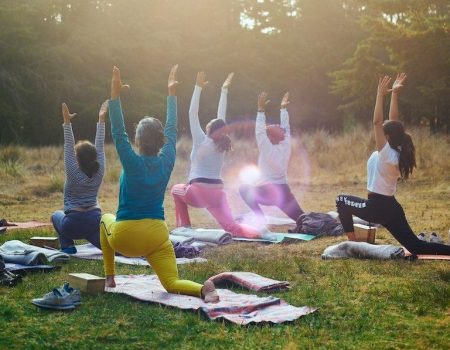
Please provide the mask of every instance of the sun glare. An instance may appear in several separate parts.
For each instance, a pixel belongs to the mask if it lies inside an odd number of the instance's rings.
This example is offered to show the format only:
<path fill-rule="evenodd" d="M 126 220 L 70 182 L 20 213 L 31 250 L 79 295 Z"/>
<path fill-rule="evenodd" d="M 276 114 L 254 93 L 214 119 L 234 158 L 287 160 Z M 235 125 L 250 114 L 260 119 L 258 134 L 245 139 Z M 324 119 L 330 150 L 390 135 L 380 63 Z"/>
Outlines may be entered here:
<path fill-rule="evenodd" d="M 259 180 L 261 176 L 261 175 L 260 171 L 258 167 L 254 165 L 248 165 L 241 169 L 239 173 L 239 178 L 242 183 L 249 184 L 253 184 Z"/>

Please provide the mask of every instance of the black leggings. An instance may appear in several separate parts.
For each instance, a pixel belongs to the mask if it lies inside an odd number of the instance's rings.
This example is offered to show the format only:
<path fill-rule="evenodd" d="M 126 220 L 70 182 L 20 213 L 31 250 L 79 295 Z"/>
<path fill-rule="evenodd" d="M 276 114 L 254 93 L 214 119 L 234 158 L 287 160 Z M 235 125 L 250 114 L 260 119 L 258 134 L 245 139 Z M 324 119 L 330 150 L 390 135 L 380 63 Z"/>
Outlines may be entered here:
<path fill-rule="evenodd" d="M 339 195 L 336 199 L 336 203 L 337 209 L 341 223 L 346 233 L 354 231 L 352 214 L 371 223 L 375 223 L 383 225 L 408 251 L 415 255 L 422 254 L 450 255 L 450 246 L 442 244 L 425 242 L 418 239 L 407 222 L 404 211 L 395 198 L 378 194 L 369 194 L 367 200 L 358 197 L 347 195 Z"/>

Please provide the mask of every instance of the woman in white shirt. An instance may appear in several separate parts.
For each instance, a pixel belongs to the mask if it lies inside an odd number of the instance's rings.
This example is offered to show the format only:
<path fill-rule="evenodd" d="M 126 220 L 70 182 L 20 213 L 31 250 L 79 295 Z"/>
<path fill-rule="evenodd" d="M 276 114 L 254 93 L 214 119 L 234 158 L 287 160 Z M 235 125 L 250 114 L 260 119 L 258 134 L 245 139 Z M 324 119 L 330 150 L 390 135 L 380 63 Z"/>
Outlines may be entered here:
<path fill-rule="evenodd" d="M 415 255 L 424 254 L 450 255 L 450 246 L 436 243 L 429 243 L 418 239 L 409 225 L 402 207 L 394 197 L 397 181 L 399 177 L 407 179 L 416 165 L 415 158 L 415 149 L 410 135 L 405 132 L 403 125 L 399 120 L 398 105 L 398 94 L 407 76 L 403 73 L 398 75 L 391 89 L 388 88 L 391 80 L 388 76 L 379 79 L 376 101 L 373 120 L 375 138 L 377 151 L 373 152 L 367 163 L 368 179 L 368 200 L 357 197 L 346 195 L 339 195 L 336 200 L 337 208 L 340 220 L 347 235 L 350 240 L 355 240 L 352 215 L 359 217 L 372 223 L 378 223 L 382 225 L 410 252 Z M 389 121 L 383 122 L 383 104 L 384 96 L 392 90 L 389 115 Z"/>
<path fill-rule="evenodd" d="M 175 203 L 176 223 L 177 227 L 191 227 L 188 209 L 188 205 L 197 208 L 206 208 L 221 226 L 225 230 L 238 237 L 256 238 L 261 236 L 259 231 L 249 226 L 236 223 L 232 215 L 227 199 L 221 174 L 225 153 L 231 149 L 231 141 L 227 133 L 226 118 L 227 96 L 233 73 L 229 74 L 222 87 L 218 110 L 218 117 L 210 121 L 206 127 L 206 134 L 201 127 L 198 112 L 201 92 L 207 83 L 205 72 L 198 72 L 189 112 L 189 117 L 193 146 L 190 158 L 191 164 L 188 184 L 178 184 L 173 186 L 172 193 Z"/>
<path fill-rule="evenodd" d="M 291 152 L 291 141 L 289 117 L 287 106 L 289 103 L 289 93 L 284 94 L 280 107 L 280 125 L 272 125 L 266 126 L 265 107 L 267 103 L 267 94 L 263 91 L 258 97 L 258 111 L 255 128 L 255 133 L 259 152 L 258 167 L 261 173 L 261 177 L 256 185 L 242 185 L 239 190 L 241 196 L 246 203 L 258 217 L 263 218 L 264 214 L 259 205 L 270 206 L 275 206 L 281 209 L 287 216 L 296 221 L 303 212 L 291 191 L 287 181 L 287 173 Z"/>

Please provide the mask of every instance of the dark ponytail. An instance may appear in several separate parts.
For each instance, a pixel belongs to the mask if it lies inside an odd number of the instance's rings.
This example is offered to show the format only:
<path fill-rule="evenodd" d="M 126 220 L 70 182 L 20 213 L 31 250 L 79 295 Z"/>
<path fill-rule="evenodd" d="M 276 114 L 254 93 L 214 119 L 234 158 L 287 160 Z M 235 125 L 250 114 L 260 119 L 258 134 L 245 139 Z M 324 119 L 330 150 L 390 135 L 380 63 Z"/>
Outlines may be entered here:
<path fill-rule="evenodd" d="M 407 133 L 405 133 L 402 140 L 400 148 L 400 154 L 399 167 L 402 178 L 408 179 L 410 174 L 412 174 L 414 166 L 415 168 L 416 166 L 415 151 L 415 147 L 412 140 L 411 136 Z"/>
<path fill-rule="evenodd" d="M 208 136 L 213 140 L 216 146 L 220 152 L 226 152 L 231 150 L 231 138 L 226 134 L 227 130 L 226 123 L 221 119 L 216 118 L 210 121 L 206 127 Z"/>
<path fill-rule="evenodd" d="M 97 160 L 97 151 L 95 147 L 91 142 L 87 141 L 80 141 L 75 145 L 75 150 L 79 166 L 82 171 L 91 179 L 98 171 L 101 166 Z"/>
<path fill-rule="evenodd" d="M 388 140 L 390 147 L 397 151 L 400 155 L 399 164 L 399 168 L 401 175 L 402 179 L 408 179 L 410 174 L 412 174 L 414 167 L 416 167 L 415 151 L 415 147 L 412 140 L 411 136 L 405 132 L 403 124 L 399 121 L 387 121 L 383 126 L 384 133 L 388 136 Z"/>

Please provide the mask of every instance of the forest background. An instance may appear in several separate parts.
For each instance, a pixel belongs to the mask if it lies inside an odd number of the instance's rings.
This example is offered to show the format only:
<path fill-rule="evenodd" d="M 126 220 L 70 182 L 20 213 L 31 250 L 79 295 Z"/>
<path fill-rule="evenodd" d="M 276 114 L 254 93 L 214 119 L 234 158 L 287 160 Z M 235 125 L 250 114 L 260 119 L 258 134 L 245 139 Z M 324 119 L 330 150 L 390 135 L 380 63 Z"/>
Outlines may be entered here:
<path fill-rule="evenodd" d="M 124 81 L 131 84 L 131 91 L 123 100 L 127 126 L 131 132 L 134 124 L 145 114 L 165 118 L 166 77 L 172 64 L 180 64 L 178 98 L 180 134 L 189 134 L 187 112 L 197 70 L 206 70 L 210 83 L 204 92 L 201 103 L 201 117 L 204 122 L 215 116 L 221 83 L 230 71 L 236 72 L 229 99 L 228 117 L 231 122 L 238 122 L 237 137 L 253 132 L 246 121 L 253 121 L 256 111 L 256 97 L 259 91 L 266 90 L 273 102 L 269 114 L 276 122 L 278 102 L 285 90 L 291 93 L 290 111 L 294 131 L 324 129 L 335 132 L 348 131 L 356 125 L 370 123 L 378 75 L 403 71 L 408 73 L 407 88 L 402 92 L 400 104 L 402 118 L 407 125 L 428 125 L 432 132 L 448 132 L 450 109 L 450 2 L 446 0 L 153 0 L 39 0 L 33 1 L 4 0 L 0 4 L 0 144 L 44 145 L 62 143 L 60 104 L 64 101 L 80 116 L 73 125 L 78 138 L 93 138 L 98 107 L 109 95 L 109 87 L 112 65 L 120 66 Z"/>

